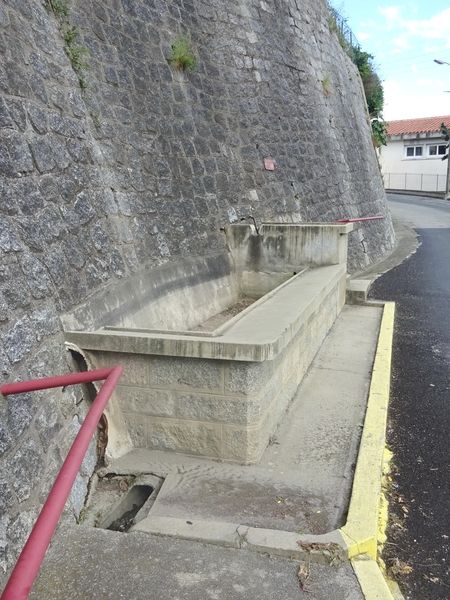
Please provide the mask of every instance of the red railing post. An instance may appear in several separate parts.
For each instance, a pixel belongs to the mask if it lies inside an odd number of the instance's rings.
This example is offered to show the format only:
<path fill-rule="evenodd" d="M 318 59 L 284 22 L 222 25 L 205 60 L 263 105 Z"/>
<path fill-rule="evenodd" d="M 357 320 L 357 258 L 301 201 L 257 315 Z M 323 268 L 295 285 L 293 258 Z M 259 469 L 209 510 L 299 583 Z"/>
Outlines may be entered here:
<path fill-rule="evenodd" d="M 37 576 L 44 557 L 65 505 L 73 484 L 104 409 L 115 388 L 123 370 L 122 366 L 116 366 L 111 368 L 40 379 L 32 381 L 14 383 L 0 386 L 0 392 L 4 395 L 14 394 L 82 383 L 105 380 L 90 408 L 86 417 L 73 443 L 39 515 L 26 542 L 2 594 L 0 600 L 26 600 L 31 590 L 33 583 Z"/>
<path fill-rule="evenodd" d="M 385 218 L 383 215 L 376 215 L 374 216 L 363 217 L 355 218 L 346 218 L 337 220 L 336 223 L 346 224 L 347 223 L 365 222 L 368 221 L 381 220 Z"/>

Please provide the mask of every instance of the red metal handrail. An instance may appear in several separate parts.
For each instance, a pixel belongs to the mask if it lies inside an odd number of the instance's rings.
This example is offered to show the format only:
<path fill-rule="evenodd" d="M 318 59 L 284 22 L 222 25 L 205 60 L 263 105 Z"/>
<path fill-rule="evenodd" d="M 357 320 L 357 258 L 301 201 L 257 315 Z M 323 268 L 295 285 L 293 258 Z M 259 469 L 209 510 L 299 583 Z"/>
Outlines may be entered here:
<path fill-rule="evenodd" d="M 76 477 L 98 423 L 123 371 L 122 366 L 116 366 L 111 368 L 46 378 L 30 381 L 0 385 L 0 392 L 4 395 L 16 394 L 33 391 L 76 384 L 105 380 L 101 388 L 91 406 L 62 466 L 32 530 L 26 542 L 2 594 L 0 600 L 26 600 L 34 583 Z"/>
<path fill-rule="evenodd" d="M 375 215 L 377 216 L 372 216 L 356 218 L 346 218 L 337 220 L 336 222 L 346 224 L 344 223 L 362 222 L 367 221 L 380 220 L 386 218 L 382 215 Z"/>

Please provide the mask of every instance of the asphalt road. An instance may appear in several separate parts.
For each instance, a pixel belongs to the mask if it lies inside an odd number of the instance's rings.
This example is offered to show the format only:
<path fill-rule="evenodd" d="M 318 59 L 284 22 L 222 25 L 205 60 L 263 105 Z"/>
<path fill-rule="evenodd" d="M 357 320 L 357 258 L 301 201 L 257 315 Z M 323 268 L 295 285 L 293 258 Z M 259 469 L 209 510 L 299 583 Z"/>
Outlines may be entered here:
<path fill-rule="evenodd" d="M 395 574 L 405 598 L 417 600 L 450 600 L 450 204 L 442 200 L 408 197 L 391 196 L 391 208 L 395 218 L 415 228 L 419 236 L 420 247 L 408 259 L 379 278 L 373 286 L 370 297 L 396 301 L 397 307 L 393 354 L 393 375 L 388 434 L 388 444 L 394 453 L 394 469 L 391 495 L 389 535 L 384 555 L 387 564 Z"/>

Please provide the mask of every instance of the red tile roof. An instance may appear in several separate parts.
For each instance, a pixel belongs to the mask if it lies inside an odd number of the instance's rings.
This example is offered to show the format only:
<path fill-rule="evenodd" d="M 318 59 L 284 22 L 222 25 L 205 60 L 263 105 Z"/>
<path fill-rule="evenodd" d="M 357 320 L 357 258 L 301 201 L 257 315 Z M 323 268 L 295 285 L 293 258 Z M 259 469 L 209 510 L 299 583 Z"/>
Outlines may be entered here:
<path fill-rule="evenodd" d="M 440 126 L 444 121 L 449 128 L 450 126 L 450 115 L 442 116 L 402 120 L 392 121 L 388 122 L 388 135 L 395 135 L 419 133 L 436 132 L 440 132 Z"/>

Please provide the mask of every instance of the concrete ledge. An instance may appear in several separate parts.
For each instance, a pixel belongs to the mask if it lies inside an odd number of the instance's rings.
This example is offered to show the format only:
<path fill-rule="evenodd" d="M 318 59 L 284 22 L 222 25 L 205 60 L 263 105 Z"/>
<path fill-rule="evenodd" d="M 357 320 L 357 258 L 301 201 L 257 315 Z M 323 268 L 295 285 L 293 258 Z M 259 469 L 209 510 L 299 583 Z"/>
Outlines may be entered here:
<path fill-rule="evenodd" d="M 131 530 L 131 532 L 139 531 L 164 536 L 195 541 L 228 547 L 240 548 L 242 544 L 242 539 L 238 531 L 240 525 L 226 522 L 194 520 L 165 517 L 149 516 L 135 525 Z"/>
<path fill-rule="evenodd" d="M 132 527 L 131 532 L 145 532 L 155 535 L 170 537 L 235 548 L 246 548 L 257 552 L 299 560 L 308 559 L 315 563 L 330 564 L 347 559 L 347 546 L 342 534 L 338 530 L 322 535 L 304 535 L 293 532 L 252 527 L 227 522 L 184 519 L 168 517 L 149 516 Z"/>
<path fill-rule="evenodd" d="M 302 560 L 307 558 L 313 562 L 328 564 L 345 559 L 347 555 L 347 547 L 344 538 L 338 530 L 322 535 L 306 535 L 285 531 L 248 527 L 242 527 L 238 530 L 244 539 L 247 547 L 256 551 Z"/>
<path fill-rule="evenodd" d="M 372 282 L 371 280 L 357 279 L 347 279 L 346 298 L 346 304 L 367 304 L 367 299 L 368 293 Z"/>
<path fill-rule="evenodd" d="M 385 189 L 386 193 L 398 195 L 414 196 L 421 197 L 426 197 L 444 199 L 445 197 L 445 192 L 433 192 L 409 190 Z"/>

